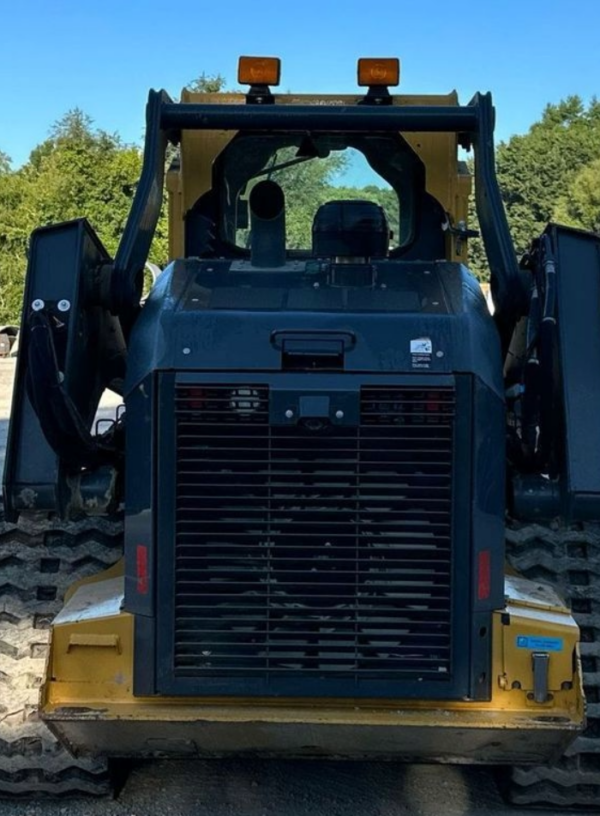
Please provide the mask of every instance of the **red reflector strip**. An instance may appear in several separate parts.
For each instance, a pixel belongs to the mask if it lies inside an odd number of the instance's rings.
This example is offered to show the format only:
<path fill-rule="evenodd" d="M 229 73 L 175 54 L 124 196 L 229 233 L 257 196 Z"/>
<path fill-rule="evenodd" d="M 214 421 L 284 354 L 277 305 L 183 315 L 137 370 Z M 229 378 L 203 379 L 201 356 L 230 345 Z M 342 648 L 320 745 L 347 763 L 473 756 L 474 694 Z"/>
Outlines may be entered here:
<path fill-rule="evenodd" d="M 146 545 L 138 545 L 136 554 L 137 584 L 137 592 L 140 594 L 148 594 L 148 550 Z"/>
<path fill-rule="evenodd" d="M 478 600 L 482 601 L 487 599 L 490 597 L 491 587 L 491 554 L 489 550 L 485 550 L 478 553 Z"/>

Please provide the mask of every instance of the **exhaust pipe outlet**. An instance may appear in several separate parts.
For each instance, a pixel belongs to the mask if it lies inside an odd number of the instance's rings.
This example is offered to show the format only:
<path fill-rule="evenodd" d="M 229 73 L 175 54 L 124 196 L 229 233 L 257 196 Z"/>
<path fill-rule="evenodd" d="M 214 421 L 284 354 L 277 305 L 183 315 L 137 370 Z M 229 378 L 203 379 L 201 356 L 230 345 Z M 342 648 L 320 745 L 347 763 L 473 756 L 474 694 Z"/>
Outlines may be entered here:
<path fill-rule="evenodd" d="M 251 263 L 253 267 L 264 268 L 278 268 L 284 266 L 286 261 L 285 232 L 285 198 L 281 187 L 275 182 L 268 180 L 264 180 L 255 185 L 252 190 L 249 198 L 251 222 Z"/>

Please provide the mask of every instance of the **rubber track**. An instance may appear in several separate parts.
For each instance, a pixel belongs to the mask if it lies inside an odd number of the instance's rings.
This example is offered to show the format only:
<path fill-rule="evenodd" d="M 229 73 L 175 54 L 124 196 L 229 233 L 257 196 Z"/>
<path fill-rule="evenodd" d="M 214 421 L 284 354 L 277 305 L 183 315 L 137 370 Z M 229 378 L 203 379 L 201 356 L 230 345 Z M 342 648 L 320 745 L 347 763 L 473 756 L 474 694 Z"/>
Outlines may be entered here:
<path fill-rule="evenodd" d="M 584 684 L 587 702 L 587 727 L 555 767 L 521 767 L 513 768 L 510 791 L 511 802 L 520 805 L 600 808 L 600 525 L 589 524 L 573 528 L 554 528 L 537 525 L 522 526 L 512 525 L 507 529 L 507 557 L 512 566 L 527 578 L 552 584 L 567 602 L 581 630 L 581 652 Z"/>
<path fill-rule="evenodd" d="M 122 526 L 120 522 L 98 519 L 74 523 L 22 520 L 18 526 L 0 522 L 0 798 L 105 795 L 111 791 L 106 762 L 99 760 L 76 759 L 64 749 L 37 716 L 40 683 L 45 670 L 50 623 L 62 606 L 65 591 L 76 580 L 99 572 L 115 563 L 122 555 Z"/>

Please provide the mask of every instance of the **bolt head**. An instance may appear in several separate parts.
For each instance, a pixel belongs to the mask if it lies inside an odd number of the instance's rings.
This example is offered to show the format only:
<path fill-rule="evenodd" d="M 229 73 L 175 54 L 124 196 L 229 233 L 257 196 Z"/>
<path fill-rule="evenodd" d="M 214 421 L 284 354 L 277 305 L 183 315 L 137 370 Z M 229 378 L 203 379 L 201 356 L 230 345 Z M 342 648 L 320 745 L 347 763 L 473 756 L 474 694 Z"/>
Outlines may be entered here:
<path fill-rule="evenodd" d="M 335 414 L 336 419 L 340 420 L 344 418 L 344 411 L 340 410 L 337 410 Z"/>
<path fill-rule="evenodd" d="M 41 299 L 36 299 L 31 303 L 31 308 L 35 311 L 41 311 L 45 306 L 45 302 Z"/>
<path fill-rule="evenodd" d="M 292 419 L 294 416 L 294 411 L 291 409 L 287 409 L 285 412 L 285 417 L 288 419 Z"/>
<path fill-rule="evenodd" d="M 184 355 L 188 355 L 191 353 L 191 349 L 188 347 L 184 347 L 183 350 L 182 349 Z"/>
<path fill-rule="evenodd" d="M 71 305 L 69 300 L 63 299 L 58 302 L 57 307 L 60 312 L 66 312 L 70 310 Z"/>

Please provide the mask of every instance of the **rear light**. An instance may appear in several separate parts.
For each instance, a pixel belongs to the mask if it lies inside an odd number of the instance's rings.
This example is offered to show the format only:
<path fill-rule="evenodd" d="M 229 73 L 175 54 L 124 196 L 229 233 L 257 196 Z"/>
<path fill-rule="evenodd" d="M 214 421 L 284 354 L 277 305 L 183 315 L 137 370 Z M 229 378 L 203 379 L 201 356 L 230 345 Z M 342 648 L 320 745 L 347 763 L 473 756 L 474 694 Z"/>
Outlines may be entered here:
<path fill-rule="evenodd" d="M 206 404 L 205 393 L 204 388 L 191 388 L 187 390 L 186 399 L 186 405 L 189 409 L 197 411 L 203 410 Z"/>
<path fill-rule="evenodd" d="M 136 552 L 136 565 L 137 593 L 144 595 L 148 593 L 148 548 L 144 545 L 138 545 Z"/>
<path fill-rule="evenodd" d="M 358 62 L 358 85 L 362 87 L 385 86 L 398 86 L 400 79 L 400 63 L 398 58 L 361 58 Z"/>
<path fill-rule="evenodd" d="M 482 550 L 478 556 L 478 585 L 477 596 L 479 601 L 481 601 L 489 599 L 491 590 L 491 555 L 490 550 Z"/>
<path fill-rule="evenodd" d="M 257 85 L 271 85 L 275 86 L 279 85 L 280 77 L 281 62 L 279 58 L 267 57 L 253 57 L 243 56 L 239 58 L 238 73 L 238 81 L 240 84 Z"/>

